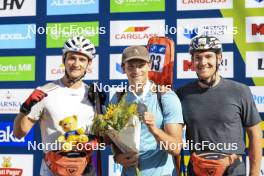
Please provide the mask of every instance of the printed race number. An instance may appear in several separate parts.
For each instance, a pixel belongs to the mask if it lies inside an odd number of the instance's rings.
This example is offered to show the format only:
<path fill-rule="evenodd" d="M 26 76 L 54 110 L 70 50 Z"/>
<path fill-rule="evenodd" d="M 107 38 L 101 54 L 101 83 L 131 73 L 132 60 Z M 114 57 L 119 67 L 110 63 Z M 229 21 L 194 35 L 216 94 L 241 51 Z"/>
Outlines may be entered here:
<path fill-rule="evenodd" d="M 152 53 L 150 54 L 151 64 L 151 71 L 160 72 L 162 72 L 164 64 L 165 55 L 163 54 L 156 54 Z"/>

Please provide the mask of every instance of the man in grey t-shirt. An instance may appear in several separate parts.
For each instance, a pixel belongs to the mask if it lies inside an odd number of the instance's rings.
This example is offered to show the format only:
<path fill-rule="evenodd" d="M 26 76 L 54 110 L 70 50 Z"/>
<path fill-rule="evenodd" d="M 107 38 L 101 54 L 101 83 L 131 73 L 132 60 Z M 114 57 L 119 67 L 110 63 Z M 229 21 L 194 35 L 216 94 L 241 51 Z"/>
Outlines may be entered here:
<path fill-rule="evenodd" d="M 199 156 L 207 156 L 219 158 L 234 156 L 234 160 L 229 167 L 225 170 L 224 175 L 245 175 L 245 166 L 241 157 L 244 153 L 245 147 L 243 133 L 245 128 L 249 138 L 249 148 L 248 152 L 250 163 L 250 176 L 260 175 L 260 166 L 262 154 L 261 144 L 262 136 L 259 124 L 261 119 L 257 110 L 248 86 L 231 80 L 224 79 L 219 75 L 218 70 L 220 64 L 222 60 L 222 46 L 219 40 L 215 37 L 203 35 L 192 39 L 189 50 L 192 57 L 192 63 L 198 76 L 198 80 L 187 85 L 177 90 L 177 94 L 181 100 L 182 104 L 184 119 L 186 126 L 186 137 L 189 142 L 193 144 L 190 150 L 192 154 L 191 161 L 189 164 L 188 171 L 190 175 L 199 175 L 195 167 L 195 154 Z"/>

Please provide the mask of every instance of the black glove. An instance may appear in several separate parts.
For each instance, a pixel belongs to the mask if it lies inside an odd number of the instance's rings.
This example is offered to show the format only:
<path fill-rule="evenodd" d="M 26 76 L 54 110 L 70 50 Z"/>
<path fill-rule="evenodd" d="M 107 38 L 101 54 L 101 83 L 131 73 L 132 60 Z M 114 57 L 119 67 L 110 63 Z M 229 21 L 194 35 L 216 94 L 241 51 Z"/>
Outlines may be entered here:
<path fill-rule="evenodd" d="M 100 91 L 96 85 L 96 83 L 91 83 L 93 84 L 89 85 L 88 94 L 88 98 L 90 102 L 94 105 L 95 105 L 95 101 L 96 95 L 97 93 L 101 104 L 102 105 L 104 105 L 107 97 L 106 93 L 102 90 L 100 93 Z"/>
<path fill-rule="evenodd" d="M 47 96 L 47 94 L 41 90 L 37 89 L 35 89 L 27 99 L 22 105 L 20 109 L 20 112 L 28 114 L 31 110 L 31 109 L 36 103 L 40 102 L 43 98 Z"/>

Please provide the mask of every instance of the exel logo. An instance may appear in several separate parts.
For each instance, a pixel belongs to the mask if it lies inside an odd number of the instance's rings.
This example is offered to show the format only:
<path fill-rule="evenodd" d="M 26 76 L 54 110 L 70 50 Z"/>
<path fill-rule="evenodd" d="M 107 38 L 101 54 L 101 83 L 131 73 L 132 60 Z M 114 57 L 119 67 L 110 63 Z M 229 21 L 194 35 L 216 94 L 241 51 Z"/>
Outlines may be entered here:
<path fill-rule="evenodd" d="M 17 0 L 3 0 L 1 1 L 0 2 L 0 10 L 4 10 L 9 9 L 11 10 L 16 8 L 17 9 L 21 9 L 21 8 L 23 5 L 25 0 L 19 0 L 21 1 Z"/>
<path fill-rule="evenodd" d="M 32 141 L 33 139 L 33 128 L 27 135 L 27 136 L 20 139 L 15 138 L 15 136 L 13 134 L 13 122 L 1 122 L 0 125 L 0 146 L 26 146 L 28 145 L 28 141 Z"/>

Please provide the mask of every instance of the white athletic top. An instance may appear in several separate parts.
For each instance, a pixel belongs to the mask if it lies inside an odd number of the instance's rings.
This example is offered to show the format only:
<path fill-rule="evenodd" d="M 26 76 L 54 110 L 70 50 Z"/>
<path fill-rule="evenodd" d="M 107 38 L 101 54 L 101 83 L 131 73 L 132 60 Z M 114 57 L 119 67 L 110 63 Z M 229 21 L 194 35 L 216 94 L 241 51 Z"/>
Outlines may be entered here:
<path fill-rule="evenodd" d="M 53 143 L 57 140 L 58 136 L 64 133 L 61 126 L 59 126 L 59 121 L 67 117 L 71 116 L 76 115 L 78 119 L 78 128 L 83 127 L 86 131 L 86 133 L 89 133 L 94 115 L 94 109 L 89 100 L 88 99 L 88 92 L 87 85 L 83 83 L 81 87 L 77 89 L 72 89 L 67 87 L 59 80 L 55 81 L 55 82 L 47 84 L 40 88 L 49 95 L 32 107 L 31 111 L 28 115 L 28 117 L 34 120 L 39 120 L 40 124 L 42 139 L 42 143 L 46 145 L 48 143 Z M 44 149 L 44 152 L 51 150 L 49 149 Z"/>

